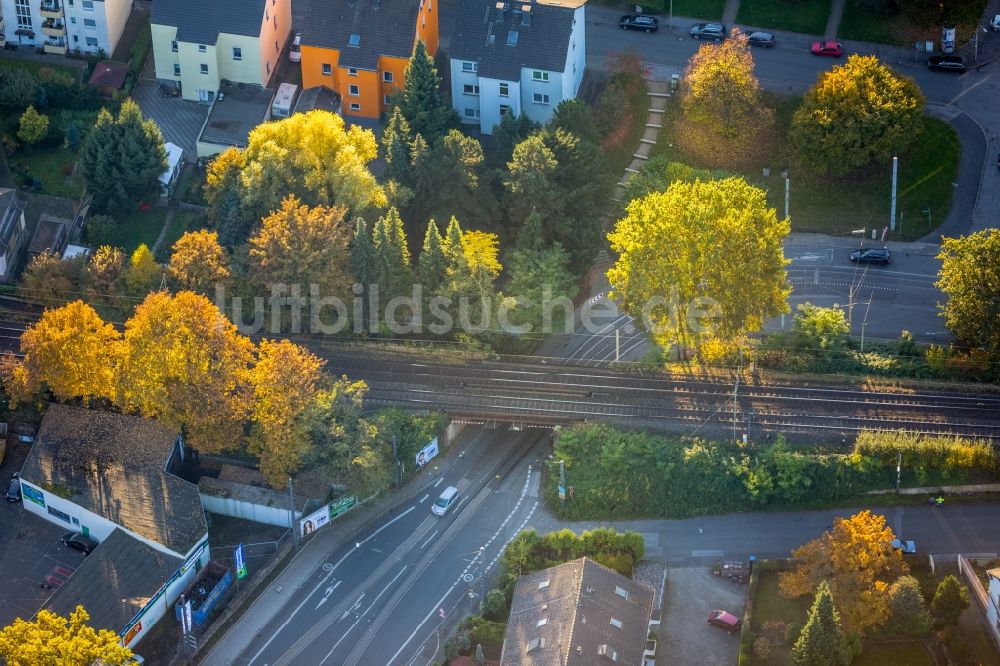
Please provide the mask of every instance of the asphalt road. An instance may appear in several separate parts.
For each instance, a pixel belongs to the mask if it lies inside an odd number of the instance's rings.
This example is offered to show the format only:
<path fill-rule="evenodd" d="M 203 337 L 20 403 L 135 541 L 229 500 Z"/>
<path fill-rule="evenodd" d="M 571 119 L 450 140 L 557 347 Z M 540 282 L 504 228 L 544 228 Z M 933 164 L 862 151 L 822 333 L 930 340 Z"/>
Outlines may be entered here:
<path fill-rule="evenodd" d="M 300 588 L 232 663 L 275 666 L 288 664 L 335 665 L 405 664 L 424 649 L 437 650 L 438 629 L 459 602 L 482 593 L 484 574 L 493 569 L 505 543 L 518 532 L 537 507 L 538 470 L 527 468 L 548 444 L 550 431 L 539 429 L 517 431 L 468 428 L 454 445 L 465 451 L 463 457 L 413 500 L 401 502 L 360 534 L 354 544 L 346 544 L 326 556 L 321 567 L 303 573 Z M 460 488 L 460 503 L 443 518 L 432 515 L 429 509 L 437 495 L 450 484 Z"/>

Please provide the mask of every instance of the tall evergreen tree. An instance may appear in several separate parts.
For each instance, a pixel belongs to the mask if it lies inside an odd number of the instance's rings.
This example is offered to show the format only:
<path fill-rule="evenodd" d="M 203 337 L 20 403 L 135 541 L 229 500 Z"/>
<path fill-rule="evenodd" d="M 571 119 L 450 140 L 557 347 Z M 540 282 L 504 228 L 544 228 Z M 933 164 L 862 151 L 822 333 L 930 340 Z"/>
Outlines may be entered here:
<path fill-rule="evenodd" d="M 410 291 L 412 280 L 409 251 L 401 217 L 395 208 L 391 208 L 377 221 L 373 231 L 374 273 L 380 292 L 380 299 L 383 303 L 396 296 L 407 295 Z"/>
<path fill-rule="evenodd" d="M 944 625 L 952 625 L 957 623 L 961 614 L 970 604 L 967 588 L 953 575 L 949 574 L 938 584 L 931 606 L 931 612 L 935 620 Z"/>
<path fill-rule="evenodd" d="M 845 666 L 850 663 L 852 656 L 845 636 L 841 627 L 839 614 L 834 605 L 833 598 L 827 583 L 823 581 L 819 585 L 806 623 L 792 649 L 792 661 L 797 666 Z"/>
<path fill-rule="evenodd" d="M 355 231 L 350 248 L 351 265 L 356 281 L 366 287 L 374 279 L 374 249 L 366 221 L 359 217 L 356 222 Z"/>
<path fill-rule="evenodd" d="M 385 155 L 387 176 L 398 183 L 407 186 L 412 186 L 411 157 L 411 148 L 412 138 L 409 124 L 398 106 L 396 106 L 384 131 L 381 140 Z"/>
<path fill-rule="evenodd" d="M 465 271 L 465 261 L 462 246 L 462 241 L 463 231 L 457 218 L 453 215 L 449 222 L 445 235 L 444 253 L 446 258 L 446 270 L 449 277 Z"/>
<path fill-rule="evenodd" d="M 429 219 L 421 253 L 418 260 L 420 278 L 425 294 L 429 297 L 439 294 L 442 288 L 446 283 L 446 264 L 447 260 L 444 251 L 444 240 L 441 235 L 434 219 Z"/>
<path fill-rule="evenodd" d="M 88 135 L 82 154 L 82 168 L 88 191 L 92 194 L 94 205 L 97 209 L 118 208 L 133 208 L 146 199 L 159 193 L 159 177 L 168 167 L 162 134 L 154 121 L 144 119 L 138 106 L 132 99 L 126 99 L 116 118 L 105 109 L 101 110 L 95 126 Z"/>
<path fill-rule="evenodd" d="M 423 135 L 426 140 L 432 143 L 450 129 L 458 126 L 459 120 L 457 113 L 452 109 L 441 88 L 441 81 L 433 62 L 422 41 L 418 41 L 404 73 L 404 89 L 397 106 L 408 123 L 413 133 Z"/>
<path fill-rule="evenodd" d="M 515 116 L 508 110 L 502 116 L 500 121 L 493 129 L 493 135 L 497 145 L 497 158 L 503 163 L 510 161 L 515 147 L 539 129 L 539 125 L 525 115 Z"/>

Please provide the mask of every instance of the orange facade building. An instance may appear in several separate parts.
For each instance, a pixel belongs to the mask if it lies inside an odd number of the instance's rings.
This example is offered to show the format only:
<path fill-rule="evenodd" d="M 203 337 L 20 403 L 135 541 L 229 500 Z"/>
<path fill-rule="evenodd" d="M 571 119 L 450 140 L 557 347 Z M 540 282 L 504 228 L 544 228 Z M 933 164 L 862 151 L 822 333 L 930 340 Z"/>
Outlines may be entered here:
<path fill-rule="evenodd" d="M 342 113 L 376 119 L 388 110 L 390 96 L 403 85 L 404 72 L 417 40 L 423 41 L 429 54 L 434 57 L 438 46 L 438 0 L 301 0 L 306 6 L 307 23 L 301 27 L 301 68 L 304 89 L 321 86 L 340 94 Z"/>

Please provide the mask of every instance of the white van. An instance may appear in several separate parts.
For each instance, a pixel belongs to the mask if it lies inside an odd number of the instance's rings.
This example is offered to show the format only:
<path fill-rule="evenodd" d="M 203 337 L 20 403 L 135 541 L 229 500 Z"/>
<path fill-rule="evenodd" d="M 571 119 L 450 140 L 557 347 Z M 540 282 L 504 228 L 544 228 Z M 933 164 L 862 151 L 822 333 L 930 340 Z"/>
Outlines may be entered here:
<path fill-rule="evenodd" d="M 455 503 L 458 495 L 458 489 L 453 486 L 449 486 L 440 495 L 431 506 L 432 513 L 439 516 L 444 516 Z"/>
<path fill-rule="evenodd" d="M 291 62 L 300 62 L 301 58 L 301 33 L 294 34 L 294 37 L 289 52 L 288 57 Z"/>

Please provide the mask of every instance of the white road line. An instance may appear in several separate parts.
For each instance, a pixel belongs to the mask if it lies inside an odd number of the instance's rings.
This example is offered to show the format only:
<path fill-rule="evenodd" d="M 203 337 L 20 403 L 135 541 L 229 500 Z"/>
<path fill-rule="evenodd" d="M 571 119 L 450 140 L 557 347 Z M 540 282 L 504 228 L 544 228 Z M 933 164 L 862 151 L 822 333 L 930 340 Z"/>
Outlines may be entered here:
<path fill-rule="evenodd" d="M 419 501 L 418 503 L 422 503 L 426 501 L 429 497 L 429 494 L 425 494 Z"/>
<path fill-rule="evenodd" d="M 290 615 L 277 629 L 254 656 L 247 662 L 247 666 L 251 666 L 253 663 L 290 622 L 293 618 L 313 594 L 321 588 L 343 562 L 358 549 L 354 548 L 344 554 L 323 578 L 317 586 L 308 594 L 304 598 Z M 362 545 L 371 539 L 383 530 L 402 518 L 416 508 L 411 506 L 410 508 L 388 522 L 358 544 Z"/>
<path fill-rule="evenodd" d="M 339 645 L 373 607 L 378 600 L 388 589 L 394 585 L 396 580 L 406 571 L 407 567 L 405 565 L 375 598 L 366 610 L 359 614 L 355 621 L 334 644 L 331 649 L 326 655 L 320 663 L 320 666 L 327 661 Z"/>
<path fill-rule="evenodd" d="M 338 580 L 335 584 L 327 588 L 327 592 L 316 606 L 317 611 L 328 599 L 333 592 L 341 585 L 342 581 Z"/>
<path fill-rule="evenodd" d="M 420 547 L 422 549 L 426 547 L 432 540 L 437 534 L 440 531 L 436 529 Z"/>
<path fill-rule="evenodd" d="M 435 488 L 439 486 L 442 482 L 443 481 L 443 477 L 441 477 L 434 483 L 433 487 Z"/>

